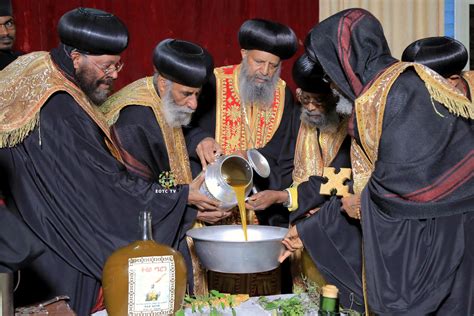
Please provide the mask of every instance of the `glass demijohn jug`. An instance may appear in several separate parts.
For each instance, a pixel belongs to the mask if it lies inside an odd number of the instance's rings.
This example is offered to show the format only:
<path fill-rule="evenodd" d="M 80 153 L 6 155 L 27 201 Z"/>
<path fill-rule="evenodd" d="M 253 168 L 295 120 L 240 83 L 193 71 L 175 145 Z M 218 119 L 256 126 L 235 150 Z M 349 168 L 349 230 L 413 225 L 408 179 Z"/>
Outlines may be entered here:
<path fill-rule="evenodd" d="M 151 221 L 151 215 L 149 211 L 141 211 L 139 216 L 140 234 L 140 239 L 115 251 L 107 260 L 103 272 L 103 281 L 104 300 L 108 315 L 113 316 L 140 315 L 172 315 L 181 308 L 186 290 L 186 267 L 184 259 L 179 252 L 168 246 L 156 243 L 152 238 Z"/>

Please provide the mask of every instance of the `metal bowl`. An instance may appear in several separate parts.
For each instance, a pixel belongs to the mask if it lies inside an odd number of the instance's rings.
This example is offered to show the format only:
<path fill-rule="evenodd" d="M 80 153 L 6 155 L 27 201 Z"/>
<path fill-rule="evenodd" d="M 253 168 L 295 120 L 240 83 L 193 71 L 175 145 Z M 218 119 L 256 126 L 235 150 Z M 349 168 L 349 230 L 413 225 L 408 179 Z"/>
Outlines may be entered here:
<path fill-rule="evenodd" d="M 247 225 L 248 241 L 245 241 L 241 225 L 218 225 L 192 229 L 187 232 L 187 235 L 193 238 L 196 252 L 203 266 L 209 270 L 225 273 L 255 273 L 273 270 L 279 266 L 278 257 L 285 250 L 281 242 L 289 229 L 269 226 Z"/>

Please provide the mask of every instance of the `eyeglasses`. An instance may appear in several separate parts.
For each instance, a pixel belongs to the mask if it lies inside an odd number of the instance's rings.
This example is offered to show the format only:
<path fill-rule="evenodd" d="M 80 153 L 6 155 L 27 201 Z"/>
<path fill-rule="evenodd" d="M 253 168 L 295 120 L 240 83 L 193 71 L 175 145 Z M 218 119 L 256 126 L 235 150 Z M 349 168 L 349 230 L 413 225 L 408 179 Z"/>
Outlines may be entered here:
<path fill-rule="evenodd" d="M 313 104 L 319 106 L 323 105 L 325 103 L 325 99 L 327 98 L 318 98 L 318 99 L 307 97 L 300 97 L 300 100 L 301 104 L 306 105 Z"/>
<path fill-rule="evenodd" d="M 89 59 L 90 62 L 103 72 L 105 76 L 108 76 L 115 72 L 119 73 L 123 68 L 124 64 L 122 61 L 120 61 L 115 64 L 108 66 L 101 66 L 96 63 L 91 59 Z M 87 59 L 87 55 L 83 55 L 86 57 Z"/>
<path fill-rule="evenodd" d="M 296 96 L 301 104 L 306 106 L 312 103 L 313 104 L 317 106 L 324 106 L 328 99 L 329 95 L 323 94 L 317 94 L 317 96 L 316 97 L 312 97 L 305 92 L 302 92 L 304 91 L 298 89 Z"/>

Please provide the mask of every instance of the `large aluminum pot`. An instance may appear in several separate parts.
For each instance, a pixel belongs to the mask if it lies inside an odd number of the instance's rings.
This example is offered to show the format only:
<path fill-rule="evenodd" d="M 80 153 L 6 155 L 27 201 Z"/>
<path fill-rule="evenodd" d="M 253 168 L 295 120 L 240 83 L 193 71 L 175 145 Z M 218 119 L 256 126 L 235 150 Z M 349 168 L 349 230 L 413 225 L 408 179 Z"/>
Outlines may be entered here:
<path fill-rule="evenodd" d="M 248 234 L 248 241 L 245 241 L 241 225 L 216 225 L 192 229 L 187 232 L 187 235 L 193 238 L 196 253 L 204 267 L 210 270 L 225 273 L 258 273 L 273 270 L 279 266 L 278 258 L 285 249 L 281 241 L 289 230 L 285 228 L 268 226 L 252 225 L 247 226 Z"/>
<path fill-rule="evenodd" d="M 247 197 L 252 188 L 253 182 L 253 171 L 248 161 L 240 156 L 234 155 L 229 155 L 227 156 L 221 156 L 213 163 L 207 166 L 205 173 L 205 180 L 200 189 L 201 192 L 209 197 L 221 202 L 221 209 L 226 210 L 231 208 L 237 205 L 237 200 L 235 192 L 229 184 L 232 180 L 237 178 L 247 183 L 245 194 Z"/>

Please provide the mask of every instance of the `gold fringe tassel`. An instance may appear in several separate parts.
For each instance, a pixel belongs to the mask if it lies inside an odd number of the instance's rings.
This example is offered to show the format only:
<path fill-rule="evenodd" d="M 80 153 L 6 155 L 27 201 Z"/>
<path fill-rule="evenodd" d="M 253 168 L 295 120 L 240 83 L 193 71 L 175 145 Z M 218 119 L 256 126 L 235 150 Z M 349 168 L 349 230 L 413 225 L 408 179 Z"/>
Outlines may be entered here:
<path fill-rule="evenodd" d="M 457 93 L 452 90 L 448 89 L 442 82 L 436 80 L 424 69 L 418 64 L 414 64 L 415 69 L 418 74 L 423 81 L 432 98 L 442 104 L 447 108 L 449 112 L 455 115 L 470 119 L 474 119 L 474 104 L 465 97 L 460 93 Z"/>
<path fill-rule="evenodd" d="M 31 120 L 23 125 L 19 128 L 10 131 L 0 132 L 0 148 L 13 147 L 22 142 L 30 133 L 30 132 L 34 130 L 37 125 L 39 121 L 39 111 Z"/>

